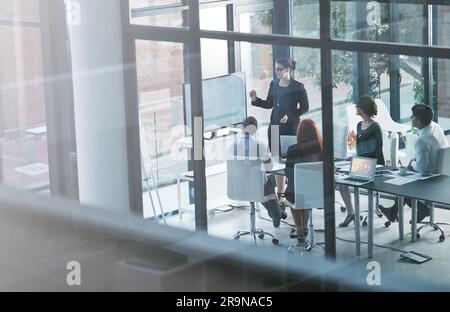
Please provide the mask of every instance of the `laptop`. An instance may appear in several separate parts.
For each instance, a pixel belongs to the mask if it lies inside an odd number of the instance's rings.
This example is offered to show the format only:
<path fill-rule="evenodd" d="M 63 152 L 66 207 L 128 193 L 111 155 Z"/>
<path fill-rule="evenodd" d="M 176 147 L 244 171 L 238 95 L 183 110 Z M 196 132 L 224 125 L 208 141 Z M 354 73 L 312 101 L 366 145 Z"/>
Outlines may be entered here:
<path fill-rule="evenodd" d="M 358 186 L 370 183 L 374 180 L 375 176 L 377 159 L 371 158 L 355 157 L 352 159 L 350 171 L 348 176 L 342 176 L 336 178 L 336 182 L 344 182 L 348 185 Z"/>
<path fill-rule="evenodd" d="M 280 158 L 285 159 L 287 158 L 288 148 L 293 145 L 297 144 L 297 140 L 296 136 L 292 135 L 281 135 L 280 138 Z"/>

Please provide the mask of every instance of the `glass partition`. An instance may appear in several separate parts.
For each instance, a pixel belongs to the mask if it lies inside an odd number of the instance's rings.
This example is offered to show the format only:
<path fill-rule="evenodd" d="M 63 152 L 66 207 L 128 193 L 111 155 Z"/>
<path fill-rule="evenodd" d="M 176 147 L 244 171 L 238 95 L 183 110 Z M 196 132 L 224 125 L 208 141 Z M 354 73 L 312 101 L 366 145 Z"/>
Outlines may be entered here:
<path fill-rule="evenodd" d="M 130 12 L 130 18 L 131 24 L 137 25 L 182 28 L 189 27 L 187 15 L 188 11 L 188 5 L 183 0 L 129 0 Z"/>

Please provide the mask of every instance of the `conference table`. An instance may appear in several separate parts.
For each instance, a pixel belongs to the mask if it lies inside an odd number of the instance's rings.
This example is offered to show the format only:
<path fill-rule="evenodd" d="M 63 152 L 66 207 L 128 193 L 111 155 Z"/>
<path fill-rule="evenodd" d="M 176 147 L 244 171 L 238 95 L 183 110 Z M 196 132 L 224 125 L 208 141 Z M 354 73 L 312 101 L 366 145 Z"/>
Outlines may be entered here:
<path fill-rule="evenodd" d="M 412 232 L 411 239 L 414 243 L 416 239 L 417 229 L 417 204 L 418 200 L 426 201 L 435 204 L 439 204 L 450 205 L 450 195 L 449 190 L 450 180 L 450 176 L 441 175 L 422 180 L 418 180 L 402 185 L 396 185 L 385 182 L 393 178 L 391 175 L 376 176 L 373 182 L 358 187 L 368 190 L 368 257 L 373 258 L 373 221 L 374 211 L 373 198 L 374 192 L 390 194 L 398 197 L 399 217 L 399 234 L 401 241 L 404 237 L 403 198 L 411 198 L 412 202 L 412 216 L 411 220 Z M 359 189 L 355 187 L 355 226 L 358 228 L 354 230 L 359 232 L 359 215 L 356 215 L 356 208 L 359 214 Z M 360 255 L 360 243 L 357 239 L 357 255 Z M 358 239 L 359 234 L 356 235 Z"/>
<path fill-rule="evenodd" d="M 376 176 L 373 182 L 361 185 L 357 187 L 346 183 L 342 180 L 334 182 L 338 184 L 346 185 L 354 188 L 355 226 L 356 256 L 361 256 L 360 221 L 360 188 L 368 190 L 368 257 L 370 260 L 373 256 L 374 236 L 374 192 L 389 194 L 397 197 L 399 212 L 399 236 L 400 240 L 404 240 L 404 225 L 403 206 L 404 198 L 411 198 L 412 210 L 412 233 L 411 240 L 415 242 L 417 231 L 417 204 L 418 200 L 426 201 L 436 204 L 450 205 L 450 194 L 449 190 L 450 182 L 450 176 L 441 175 L 422 180 L 415 180 L 406 184 L 400 185 L 396 185 L 385 182 L 399 175 L 394 174 L 380 175 Z M 278 165 L 270 172 L 276 175 L 285 175 L 284 169 L 280 168 L 284 165 Z"/>

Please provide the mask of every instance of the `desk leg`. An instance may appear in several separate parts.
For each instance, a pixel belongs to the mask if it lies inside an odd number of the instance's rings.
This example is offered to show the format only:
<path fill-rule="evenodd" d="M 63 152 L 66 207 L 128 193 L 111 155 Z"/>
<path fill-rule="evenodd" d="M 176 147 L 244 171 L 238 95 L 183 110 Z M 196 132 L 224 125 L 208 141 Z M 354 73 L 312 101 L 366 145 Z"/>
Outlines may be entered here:
<path fill-rule="evenodd" d="M 368 257 L 369 259 L 373 258 L 373 237 L 374 233 L 373 232 L 374 213 L 373 192 L 374 191 L 370 190 L 368 192 Z"/>
<path fill-rule="evenodd" d="M 417 231 L 417 201 L 416 199 L 412 199 L 412 234 L 411 241 L 414 242 L 416 241 Z"/>
<path fill-rule="evenodd" d="M 360 256 L 361 254 L 361 250 L 360 252 L 361 247 L 360 240 L 360 206 L 359 189 L 358 187 L 354 187 L 354 191 L 355 215 L 355 232 L 356 252 L 356 256 Z"/>
<path fill-rule="evenodd" d="M 404 239 L 404 198 L 405 197 L 399 196 L 397 199 L 399 219 L 399 239 L 402 240 Z"/>

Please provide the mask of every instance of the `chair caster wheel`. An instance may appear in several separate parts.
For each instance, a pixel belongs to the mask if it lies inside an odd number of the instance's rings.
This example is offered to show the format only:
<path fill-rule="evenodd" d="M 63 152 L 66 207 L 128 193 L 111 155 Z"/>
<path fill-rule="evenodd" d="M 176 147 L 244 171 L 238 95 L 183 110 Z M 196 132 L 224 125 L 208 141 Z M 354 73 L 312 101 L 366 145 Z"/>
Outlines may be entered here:
<path fill-rule="evenodd" d="M 384 224 L 386 228 L 390 227 L 391 223 L 390 221 L 386 221 L 388 222 L 384 222 L 386 223 Z"/>
<path fill-rule="evenodd" d="M 439 238 L 439 242 L 444 242 L 445 240 L 445 236 L 444 235 L 440 235 Z"/>
<path fill-rule="evenodd" d="M 360 221 L 363 221 L 364 218 L 361 216 L 360 217 Z"/>
<path fill-rule="evenodd" d="M 367 221 L 363 221 L 362 224 L 363 227 L 367 227 L 368 225 Z"/>
<path fill-rule="evenodd" d="M 273 240 L 272 238 L 272 242 L 274 245 L 278 245 L 279 244 L 279 240 L 274 238 Z"/>
<path fill-rule="evenodd" d="M 346 212 L 346 207 L 342 206 L 340 208 L 341 212 Z"/>
<path fill-rule="evenodd" d="M 288 216 L 286 212 L 281 212 L 281 219 L 286 220 Z"/>
<path fill-rule="evenodd" d="M 376 214 L 378 218 L 382 218 L 383 216 L 383 214 L 382 213 L 378 213 Z"/>
<path fill-rule="evenodd" d="M 420 238 L 420 234 L 417 233 L 416 235 L 416 239 L 419 240 Z"/>
<path fill-rule="evenodd" d="M 258 238 L 262 240 L 263 238 L 264 240 L 264 234 L 260 234 L 259 233 Z"/>
<path fill-rule="evenodd" d="M 291 229 L 290 234 L 290 238 L 292 239 L 294 239 L 298 236 L 296 234 L 296 230 L 295 229 Z"/>

